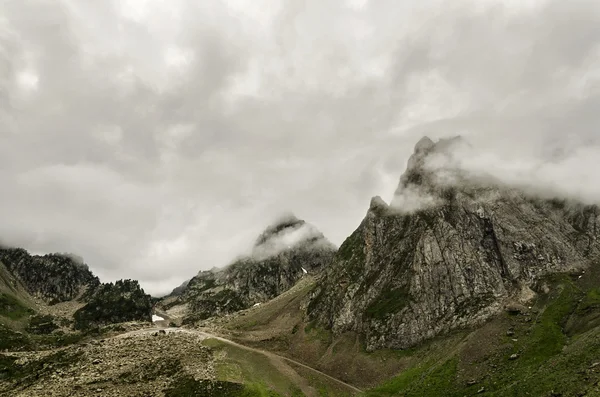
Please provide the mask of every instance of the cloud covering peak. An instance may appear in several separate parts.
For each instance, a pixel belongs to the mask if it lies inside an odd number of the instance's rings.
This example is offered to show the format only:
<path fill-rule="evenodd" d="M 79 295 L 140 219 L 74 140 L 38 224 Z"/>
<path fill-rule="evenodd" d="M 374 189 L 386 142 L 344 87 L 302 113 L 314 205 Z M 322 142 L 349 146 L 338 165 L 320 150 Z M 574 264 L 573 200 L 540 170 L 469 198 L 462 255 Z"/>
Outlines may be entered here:
<path fill-rule="evenodd" d="M 416 142 L 424 135 L 437 139 L 461 134 L 477 149 L 465 158 L 465 165 L 522 184 L 536 183 L 589 202 L 600 202 L 597 168 L 600 155 L 600 8 L 594 0 L 461 1 L 324 0 L 250 1 L 135 0 L 90 2 L 70 0 L 4 0 L 0 4 L 0 172 L 2 183 L 0 240 L 38 252 L 75 252 L 105 281 L 123 278 L 138 278 L 145 290 L 159 295 L 201 270 L 223 265 L 250 248 L 263 225 L 276 214 L 291 208 L 338 245 L 359 223 L 372 195 L 390 199 Z"/>

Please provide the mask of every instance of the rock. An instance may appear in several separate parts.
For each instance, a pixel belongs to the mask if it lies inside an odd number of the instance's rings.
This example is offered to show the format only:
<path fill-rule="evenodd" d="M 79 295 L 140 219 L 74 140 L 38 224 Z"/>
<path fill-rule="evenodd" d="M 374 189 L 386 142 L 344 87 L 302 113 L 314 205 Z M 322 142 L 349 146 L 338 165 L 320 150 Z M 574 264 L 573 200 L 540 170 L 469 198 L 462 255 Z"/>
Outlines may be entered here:
<path fill-rule="evenodd" d="M 483 387 L 481 387 L 478 391 L 477 393 L 480 394 L 485 392 L 485 388 Z"/>
<path fill-rule="evenodd" d="M 174 305 L 188 304 L 189 311 L 183 323 L 190 323 L 216 316 L 223 316 L 252 307 L 255 303 L 265 302 L 288 290 L 306 274 L 317 274 L 332 260 L 337 248 L 316 228 L 291 214 L 286 214 L 264 230 L 258 237 L 250 255 L 240 258 L 225 268 L 200 272 L 183 287 L 178 289 L 176 296 L 164 298 L 164 302 L 171 298 L 171 303 L 162 307 L 165 311 Z"/>
<path fill-rule="evenodd" d="M 476 180 L 453 168 L 432 168 L 430 162 L 444 156 L 451 157 L 455 141 L 439 141 L 433 148 L 427 139 L 415 149 L 411 163 L 400 179 L 398 192 L 410 189 L 424 197 L 426 205 L 412 210 L 396 211 L 394 200 L 389 211 L 368 211 L 358 228 L 346 239 L 321 277 L 317 289 L 311 293 L 307 307 L 308 317 L 336 335 L 354 331 L 364 338 L 368 350 L 410 348 L 424 341 L 460 328 L 477 326 L 505 309 L 516 314 L 528 314 L 527 307 L 519 303 L 523 291 L 538 289 L 538 284 L 547 275 L 589 267 L 600 253 L 600 246 L 589 244 L 591 234 L 599 234 L 597 229 L 586 224 L 575 227 L 580 213 L 597 213 L 594 225 L 600 225 L 600 213 L 587 207 L 576 207 L 577 211 L 554 206 L 547 200 L 527 195 L 521 191 L 486 180 Z M 542 254 L 544 261 L 537 259 Z"/>
<path fill-rule="evenodd" d="M 13 275 L 17 277 L 32 296 L 42 298 L 46 303 L 51 304 L 73 300 L 86 290 L 93 290 L 100 284 L 99 280 L 89 269 L 78 256 L 70 254 L 63 254 L 31 255 L 25 250 L 21 248 L 12 248 L 0 247 L 0 260 Z"/>
<path fill-rule="evenodd" d="M 504 309 L 507 313 L 512 314 L 514 315 L 527 313 L 527 308 L 523 305 L 516 303 L 513 302 L 506 304 Z"/>
<path fill-rule="evenodd" d="M 102 360 L 98 359 L 94 359 L 92 362 L 92 364 L 96 365 L 102 363 Z"/>
<path fill-rule="evenodd" d="M 515 360 L 519 358 L 519 355 L 517 354 L 513 354 L 508 358 L 511 360 Z"/>
<path fill-rule="evenodd" d="M 147 295 L 136 280 L 119 280 L 114 283 L 107 283 L 100 285 L 89 299 L 89 301 L 86 305 L 75 312 L 74 317 L 74 328 L 83 330 L 115 323 L 131 321 L 142 321 L 151 322 L 152 302 L 150 295 Z"/>
<path fill-rule="evenodd" d="M 510 337 L 510 336 L 514 336 L 515 335 L 514 331 L 510 330 L 509 329 L 506 333 L 506 335 Z"/>

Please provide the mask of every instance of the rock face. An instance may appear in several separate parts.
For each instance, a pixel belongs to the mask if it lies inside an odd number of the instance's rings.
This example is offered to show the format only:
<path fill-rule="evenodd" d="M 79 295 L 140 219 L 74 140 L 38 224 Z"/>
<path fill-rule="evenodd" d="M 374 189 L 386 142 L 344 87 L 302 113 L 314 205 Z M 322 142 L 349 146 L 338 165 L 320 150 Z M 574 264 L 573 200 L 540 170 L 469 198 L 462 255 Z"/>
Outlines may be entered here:
<path fill-rule="evenodd" d="M 0 291 L 5 290 L 0 296 L 1 300 L 11 303 L 10 317 L 15 318 L 18 308 L 24 312 L 23 316 L 31 314 L 26 307 L 17 306 L 17 302 L 27 302 L 29 295 L 43 300 L 46 304 L 51 305 L 66 302 L 75 303 L 79 306 L 86 304 L 74 313 L 75 328 L 84 329 L 114 323 L 130 321 L 151 321 L 152 302 L 150 296 L 145 294 L 137 282 L 132 280 L 118 281 L 114 284 L 100 284 L 99 280 L 80 259 L 72 255 L 62 254 L 51 254 L 35 257 L 22 248 L 0 248 L 0 262 L 3 266 L 0 273 Z M 52 327 L 52 321 L 44 316 L 30 318 L 30 332 L 39 333 Z M 23 289 L 26 296 L 21 296 L 17 293 Z M 7 310 L 0 310 L 0 316 L 6 314 Z"/>
<path fill-rule="evenodd" d="M 108 283 L 100 285 L 91 296 L 85 306 L 75 312 L 74 317 L 76 329 L 86 329 L 114 323 L 133 321 L 142 321 L 151 322 L 152 308 L 152 299 L 140 287 L 138 282 L 134 280 L 120 280 L 115 283 Z"/>
<path fill-rule="evenodd" d="M 31 295 L 42 299 L 50 304 L 58 303 L 75 299 L 84 291 L 96 288 L 100 283 L 98 278 L 92 274 L 88 267 L 76 258 L 71 256 L 59 254 L 50 254 L 42 256 L 32 256 L 26 250 L 19 248 L 0 248 L 0 260 L 8 270 L 12 274 L 19 280 Z"/>
<path fill-rule="evenodd" d="M 291 288 L 305 273 L 317 273 L 330 262 L 337 249 L 313 226 L 291 215 L 286 215 L 270 226 L 258 237 L 251 254 L 236 261 L 226 268 L 201 272 L 186 285 L 183 292 L 177 291 L 180 295 L 170 306 L 186 303 L 190 306 L 188 320 L 200 320 L 245 309 L 257 303 L 271 299 Z"/>
<path fill-rule="evenodd" d="M 383 348 L 407 348 L 456 328 L 477 325 L 499 312 L 508 301 L 528 300 L 533 294 L 531 289 L 544 276 L 553 273 L 582 271 L 600 257 L 599 233 L 600 227 L 600 213 L 597 207 L 528 196 L 522 192 L 490 181 L 474 181 L 451 167 L 452 161 L 444 161 L 444 167 L 432 167 L 442 156 L 450 159 L 454 144 L 462 144 L 460 140 L 444 140 L 435 144 L 428 138 L 418 143 L 390 207 L 380 198 L 374 198 L 365 218 L 358 228 L 342 245 L 312 296 L 308 306 L 309 317 L 336 333 L 355 331 L 365 338 L 368 350 Z"/>

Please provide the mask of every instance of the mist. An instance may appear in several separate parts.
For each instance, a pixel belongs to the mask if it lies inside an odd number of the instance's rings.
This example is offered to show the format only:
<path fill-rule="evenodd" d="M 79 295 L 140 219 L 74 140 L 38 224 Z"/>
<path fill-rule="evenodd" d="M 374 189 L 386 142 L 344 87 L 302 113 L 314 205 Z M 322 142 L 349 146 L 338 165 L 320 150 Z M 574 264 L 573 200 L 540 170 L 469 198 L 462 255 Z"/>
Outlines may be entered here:
<path fill-rule="evenodd" d="M 318 229 L 337 246 L 358 226 L 375 194 L 390 201 L 416 142 L 425 134 L 433 139 L 462 135 L 474 148 L 460 157 L 463 168 L 589 203 L 600 202 L 600 180 L 596 171 L 600 160 L 600 6 L 597 1 L 523 1 L 477 0 L 456 2 L 371 0 L 245 1 L 137 0 L 90 2 L 67 0 L 5 0 L 0 3 L 0 174 L 2 180 L 0 241 L 37 253 L 71 252 L 81 257 L 104 282 L 122 278 L 138 279 L 148 293 L 163 294 L 200 271 L 226 265 L 243 252 L 250 252 L 256 237 L 280 212 L 292 211 Z"/>

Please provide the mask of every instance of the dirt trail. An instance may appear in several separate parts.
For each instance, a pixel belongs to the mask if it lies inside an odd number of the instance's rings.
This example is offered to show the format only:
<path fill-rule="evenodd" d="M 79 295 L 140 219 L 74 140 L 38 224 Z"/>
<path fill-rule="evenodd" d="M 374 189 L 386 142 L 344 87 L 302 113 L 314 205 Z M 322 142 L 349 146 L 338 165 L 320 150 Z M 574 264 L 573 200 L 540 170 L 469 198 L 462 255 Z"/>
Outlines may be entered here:
<path fill-rule="evenodd" d="M 179 332 L 189 333 L 198 335 L 206 339 L 215 339 L 220 341 L 245 350 L 255 352 L 263 355 L 268 358 L 281 369 L 285 371 L 293 380 L 298 382 L 298 385 L 307 396 L 316 395 L 316 391 L 290 366 L 286 363 L 290 363 L 326 378 L 331 381 L 355 393 L 362 393 L 362 391 L 354 386 L 344 382 L 309 366 L 289 358 L 270 352 L 246 346 L 222 337 L 211 334 L 204 331 L 182 328 L 160 328 L 156 327 L 133 331 L 118 335 L 117 338 L 124 338 L 147 333 L 152 333 L 160 331 L 165 331 L 166 333 Z"/>

